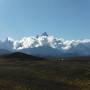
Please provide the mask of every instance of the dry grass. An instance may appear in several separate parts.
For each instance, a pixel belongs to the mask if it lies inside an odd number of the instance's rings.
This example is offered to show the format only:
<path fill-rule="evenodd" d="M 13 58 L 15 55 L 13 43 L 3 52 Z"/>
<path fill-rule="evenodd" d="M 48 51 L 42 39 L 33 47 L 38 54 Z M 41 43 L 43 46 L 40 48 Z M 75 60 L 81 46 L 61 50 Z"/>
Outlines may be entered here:
<path fill-rule="evenodd" d="M 80 62 L 76 61 L 72 62 L 61 62 L 57 61 L 39 60 L 41 61 L 37 60 L 34 61 L 30 60 L 30 61 L 26 59 L 22 60 L 17 58 L 16 61 L 15 58 L 12 58 L 12 60 L 2 59 L 0 59 L 0 90 L 90 90 L 90 62 Z M 14 59 L 15 61 L 13 61 Z M 11 62 L 12 61 L 14 62 Z"/>

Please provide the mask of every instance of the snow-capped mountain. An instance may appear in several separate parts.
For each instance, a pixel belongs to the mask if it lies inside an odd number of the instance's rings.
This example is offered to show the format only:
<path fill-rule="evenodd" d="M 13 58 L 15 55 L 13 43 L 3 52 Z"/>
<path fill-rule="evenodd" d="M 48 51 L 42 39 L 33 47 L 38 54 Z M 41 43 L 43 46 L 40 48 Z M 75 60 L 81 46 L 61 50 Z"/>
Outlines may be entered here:
<path fill-rule="evenodd" d="M 17 52 L 22 52 L 27 54 L 39 56 L 43 57 L 50 56 L 50 57 L 52 56 L 56 57 L 63 56 L 89 56 L 90 54 L 90 39 L 80 40 L 65 40 L 61 38 L 57 38 L 53 36 L 49 35 L 45 32 L 40 35 L 35 36 L 37 37 L 29 36 L 31 37 L 25 37 L 20 40 L 15 40 L 11 38 L 8 38 L 2 41 L 0 41 L 0 52 L 2 52 L 4 50 L 12 52 L 19 51 Z"/>

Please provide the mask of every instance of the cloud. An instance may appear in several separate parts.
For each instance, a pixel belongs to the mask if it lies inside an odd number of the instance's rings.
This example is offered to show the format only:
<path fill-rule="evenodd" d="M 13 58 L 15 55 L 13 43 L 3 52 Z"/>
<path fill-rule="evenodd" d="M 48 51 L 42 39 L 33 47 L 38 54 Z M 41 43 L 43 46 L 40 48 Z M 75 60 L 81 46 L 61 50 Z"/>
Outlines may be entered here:
<path fill-rule="evenodd" d="M 61 56 L 59 55 L 65 56 L 74 55 L 72 56 L 79 55 L 90 55 L 90 39 L 78 40 L 66 40 L 59 38 L 53 37 L 55 36 L 50 36 L 46 33 L 44 33 L 44 34 L 36 36 L 36 37 L 31 36 L 29 37 L 25 37 L 20 40 L 16 40 L 9 38 L 5 39 L 7 40 L 1 41 L 0 42 L 0 49 L 4 49 L 12 51 L 19 51 L 29 54 L 31 54 L 43 56 Z"/>

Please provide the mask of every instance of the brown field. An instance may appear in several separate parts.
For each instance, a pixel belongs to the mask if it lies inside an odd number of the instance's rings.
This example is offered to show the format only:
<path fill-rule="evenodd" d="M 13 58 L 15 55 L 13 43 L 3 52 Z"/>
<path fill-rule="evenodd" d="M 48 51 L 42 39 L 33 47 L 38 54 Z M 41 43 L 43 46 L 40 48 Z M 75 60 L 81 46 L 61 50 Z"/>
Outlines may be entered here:
<path fill-rule="evenodd" d="M 58 60 L 54 60 L 53 58 L 49 60 L 47 60 L 40 58 L 33 57 L 29 56 L 19 55 L 13 55 L 13 54 L 10 56 L 5 56 L 0 58 L 0 90 L 90 90 L 90 59 L 88 56 L 88 61 L 86 57 L 79 57 L 79 59 L 74 57 L 75 58 L 67 59 L 67 61 L 63 61 L 63 62 Z M 83 62 L 82 60 L 83 58 Z M 72 60 L 74 61 L 71 61 Z"/>

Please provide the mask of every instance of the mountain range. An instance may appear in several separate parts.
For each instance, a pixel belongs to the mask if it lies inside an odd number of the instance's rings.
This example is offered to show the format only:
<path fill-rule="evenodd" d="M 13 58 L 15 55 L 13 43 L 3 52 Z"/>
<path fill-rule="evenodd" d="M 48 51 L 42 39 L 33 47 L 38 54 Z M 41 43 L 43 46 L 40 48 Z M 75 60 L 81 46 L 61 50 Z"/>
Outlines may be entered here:
<path fill-rule="evenodd" d="M 31 55 L 42 57 L 65 57 L 80 56 L 90 56 L 90 39 L 78 40 L 64 40 L 63 38 L 59 38 L 49 35 L 45 32 L 39 35 L 27 37 L 24 37 L 20 40 L 15 40 L 11 38 L 8 37 L 8 38 L 4 40 L 0 40 L 0 55 L 7 54 L 14 52 L 20 52 Z"/>

